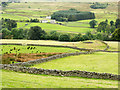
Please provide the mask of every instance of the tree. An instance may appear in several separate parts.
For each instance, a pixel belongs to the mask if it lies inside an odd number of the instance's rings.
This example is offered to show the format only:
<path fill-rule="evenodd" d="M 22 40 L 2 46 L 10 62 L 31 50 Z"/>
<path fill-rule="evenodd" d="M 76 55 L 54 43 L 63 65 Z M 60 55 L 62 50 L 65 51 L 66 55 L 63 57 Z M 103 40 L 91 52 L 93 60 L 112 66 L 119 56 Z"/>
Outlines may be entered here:
<path fill-rule="evenodd" d="M 115 30 L 116 28 L 113 24 L 110 29 L 110 31 L 112 34 Z"/>
<path fill-rule="evenodd" d="M 96 24 L 97 26 L 97 21 L 95 20 L 93 20 L 89 22 L 91 28 L 95 28 Z"/>
<path fill-rule="evenodd" d="M 6 19 L 2 19 L 2 28 L 8 28 L 8 30 L 12 30 L 10 29 L 17 27 L 17 24 L 15 20 Z"/>
<path fill-rule="evenodd" d="M 85 35 L 89 38 L 87 39 L 91 40 L 93 39 L 93 36 L 89 30 L 88 33 L 87 31 Z"/>
<path fill-rule="evenodd" d="M 70 41 L 70 36 L 67 34 L 62 34 L 59 36 L 59 40 L 62 41 Z"/>
<path fill-rule="evenodd" d="M 11 32 L 12 36 L 13 34 L 13 39 L 22 39 L 26 38 L 27 32 L 25 30 L 21 29 L 12 29 Z"/>
<path fill-rule="evenodd" d="M 75 35 L 74 36 L 71 41 L 83 41 L 83 38 L 81 33 Z"/>
<path fill-rule="evenodd" d="M 7 28 L 3 28 L 2 31 L 2 38 L 5 39 L 11 39 L 12 38 L 11 31 L 10 32 Z"/>
<path fill-rule="evenodd" d="M 110 21 L 110 24 L 111 26 L 114 25 L 114 21 Z"/>
<path fill-rule="evenodd" d="M 108 23 L 108 22 L 107 18 L 105 22 Z"/>
<path fill-rule="evenodd" d="M 33 26 L 35 27 L 31 27 L 28 34 L 28 38 L 31 40 L 37 40 L 44 39 L 45 34 L 46 34 L 44 30 L 40 29 L 42 28 L 38 26 Z"/>
<path fill-rule="evenodd" d="M 8 5 L 8 2 L 2 2 L 2 6 L 5 7 Z"/>
<path fill-rule="evenodd" d="M 53 40 L 58 40 L 59 34 L 55 31 L 51 31 L 50 34 L 50 39 Z"/>
<path fill-rule="evenodd" d="M 107 24 L 108 25 L 104 20 L 102 23 L 101 21 L 99 25 L 98 26 L 97 31 L 100 32 L 104 32 L 105 34 L 106 29 Z"/>
<path fill-rule="evenodd" d="M 115 30 L 112 35 L 112 39 L 115 40 L 120 41 L 120 28 L 119 28 Z"/>
<path fill-rule="evenodd" d="M 115 24 L 116 28 L 120 28 L 120 19 L 116 19 L 116 20 Z"/>

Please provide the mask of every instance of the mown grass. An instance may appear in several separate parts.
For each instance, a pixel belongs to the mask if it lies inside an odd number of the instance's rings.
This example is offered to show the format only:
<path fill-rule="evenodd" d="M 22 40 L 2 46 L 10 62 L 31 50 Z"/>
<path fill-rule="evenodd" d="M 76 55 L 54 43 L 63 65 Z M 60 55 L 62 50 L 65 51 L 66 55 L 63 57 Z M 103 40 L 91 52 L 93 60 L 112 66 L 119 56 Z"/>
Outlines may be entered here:
<path fill-rule="evenodd" d="M 5 52 L 11 53 L 9 52 L 14 53 L 41 53 L 39 52 L 43 53 L 41 52 L 47 53 L 51 53 L 49 52 L 54 53 L 67 53 L 79 51 L 78 52 L 80 51 L 78 50 L 68 48 L 56 47 L 52 47 L 38 46 L 27 46 L 13 45 L 2 45 L 2 53 L 7 53 Z M 31 47 L 28 49 L 26 48 Z M 32 48 L 36 47 L 35 48 L 35 49 Z M 13 49 L 12 50 L 12 51 L 9 50 Z M 15 51 L 14 49 L 15 47 Z"/>
<path fill-rule="evenodd" d="M 95 29 L 90 28 L 86 28 L 82 27 L 84 28 L 74 27 L 69 27 L 61 25 L 54 24 L 42 23 L 33 23 L 29 24 L 25 27 L 23 27 L 29 29 L 31 27 L 35 26 L 39 26 L 43 29 L 47 31 L 54 31 L 52 30 L 62 32 L 67 32 L 80 33 L 84 33 L 88 31 L 92 31 Z M 18 28 L 19 28 L 26 23 L 22 22 L 18 22 Z M 24 24 L 23 25 L 23 23 L 24 23 Z M 22 24 L 22 25 L 21 26 L 21 24 Z"/>
<path fill-rule="evenodd" d="M 5 70 L 2 70 L 2 87 L 5 88 L 118 88 L 118 81 L 110 80 L 96 79 L 92 79 L 77 77 L 64 77 L 56 76 L 42 75 L 38 75 L 23 73 L 14 72 Z"/>
<path fill-rule="evenodd" d="M 59 59 L 54 60 L 47 62 L 39 64 L 34 65 L 33 67 L 40 68 L 51 69 L 66 70 L 79 70 L 86 71 L 95 72 L 106 73 L 110 73 L 117 74 L 118 72 L 118 54 L 116 53 L 108 53 L 98 52 L 98 53 L 83 55 L 75 56 L 71 56 Z"/>

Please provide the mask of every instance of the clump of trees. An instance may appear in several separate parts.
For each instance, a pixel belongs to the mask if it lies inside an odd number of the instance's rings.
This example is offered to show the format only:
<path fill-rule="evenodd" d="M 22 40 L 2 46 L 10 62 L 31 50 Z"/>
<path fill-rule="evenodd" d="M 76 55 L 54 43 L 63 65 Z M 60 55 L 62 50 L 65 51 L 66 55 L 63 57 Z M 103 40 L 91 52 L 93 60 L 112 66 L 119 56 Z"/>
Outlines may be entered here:
<path fill-rule="evenodd" d="M 59 21 L 75 21 L 80 20 L 91 19 L 95 19 L 95 17 L 94 13 L 90 12 L 87 12 L 79 11 L 75 9 L 70 9 L 68 10 L 63 10 L 55 12 L 51 15 L 51 18 L 56 20 Z"/>
<path fill-rule="evenodd" d="M 46 34 L 44 30 L 40 29 L 42 28 L 38 26 L 33 26 L 35 27 L 31 27 L 28 33 L 28 39 L 33 40 L 37 40 L 44 39 L 45 34 Z"/>
<path fill-rule="evenodd" d="M 103 21 L 99 23 L 97 30 L 97 32 L 102 32 L 108 34 L 112 34 L 114 31 L 116 27 L 115 26 L 113 21 L 110 21 L 110 24 L 108 24 L 108 20 L 104 21 Z"/>
<path fill-rule="evenodd" d="M 0 33 L 2 33 L 2 38 L 5 39 L 21 39 L 38 40 L 50 40 L 67 41 L 72 41 L 70 42 L 75 41 L 73 42 L 77 41 L 92 40 L 98 39 L 101 40 L 120 40 L 119 37 L 120 39 L 120 19 L 116 19 L 115 23 L 114 21 L 107 22 L 109 21 L 107 20 L 103 21 L 98 24 L 98 27 L 97 27 L 95 32 L 94 33 L 92 32 L 86 32 L 84 35 L 80 33 L 79 34 L 65 33 L 54 31 L 49 32 L 45 32 L 41 27 L 37 26 L 32 27 L 29 29 L 19 29 L 15 28 L 16 26 L 16 22 L 13 23 L 14 20 L 6 19 L 2 19 L 2 28 L 0 29 Z M 92 23 L 91 27 L 94 28 L 96 24 L 96 22 L 97 21 L 93 20 L 89 22 L 91 23 L 90 24 Z"/>
<path fill-rule="evenodd" d="M 2 28 L 8 28 L 6 29 L 11 30 L 13 28 L 17 27 L 17 22 L 15 20 L 7 19 L 2 18 L 1 20 L 2 24 Z"/>
<path fill-rule="evenodd" d="M 4 7 L 8 6 L 8 2 L 3 2 L 1 3 L 2 7 Z"/>
<path fill-rule="evenodd" d="M 95 4 L 94 2 L 94 4 L 90 6 L 90 8 L 95 9 L 103 9 L 107 8 L 108 4 L 109 3 L 105 4 L 96 2 Z"/>

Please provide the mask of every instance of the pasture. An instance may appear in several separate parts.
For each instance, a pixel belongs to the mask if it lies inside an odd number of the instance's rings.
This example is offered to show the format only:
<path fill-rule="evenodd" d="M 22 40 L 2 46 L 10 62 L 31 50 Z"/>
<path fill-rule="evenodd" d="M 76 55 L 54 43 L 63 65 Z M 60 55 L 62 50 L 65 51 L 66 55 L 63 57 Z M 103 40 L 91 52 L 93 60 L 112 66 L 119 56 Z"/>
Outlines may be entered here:
<path fill-rule="evenodd" d="M 14 72 L 5 70 L 2 70 L 2 88 L 118 88 L 118 81 L 110 80 L 96 79 L 92 79 L 77 77 L 66 77 L 56 76 L 42 75 L 38 75 L 23 73 Z"/>
<path fill-rule="evenodd" d="M 59 59 L 54 60 L 47 62 L 39 64 L 34 65 L 33 67 L 40 68 L 50 69 L 65 70 L 65 71 L 70 70 L 76 70 L 89 71 L 93 72 L 108 73 L 118 74 L 118 54 L 116 53 L 106 53 L 101 52 L 92 54 L 87 55 L 71 56 Z"/>
<path fill-rule="evenodd" d="M 46 19 L 46 16 L 50 16 L 55 12 L 61 10 L 68 10 L 72 8 L 76 9 L 79 11 L 85 11 L 94 12 L 96 17 L 94 20 L 98 21 L 97 22 L 97 27 L 99 23 L 103 21 L 108 20 L 108 24 L 113 19 L 114 23 L 117 18 L 118 8 L 117 2 L 109 2 L 108 1 L 109 5 L 106 9 L 91 9 L 90 7 L 91 3 L 73 2 L 29 2 L 25 3 L 24 2 L 20 3 L 11 3 L 1 11 L 0 12 L 2 12 L 1 17 L 2 18 L 17 20 L 17 28 L 29 29 L 34 26 L 39 26 L 44 30 L 48 32 L 53 31 L 57 31 L 63 33 L 79 33 L 84 34 L 89 31 L 90 31 L 95 34 L 96 28 L 92 29 L 89 24 L 89 23 L 92 19 L 86 20 L 82 20 L 70 22 L 58 22 L 64 24 L 62 25 L 46 23 L 42 23 L 26 22 L 24 20 L 36 19 L 36 18 L 40 20 L 46 20 L 50 21 L 52 19 Z M 2 88 L 118 88 L 118 81 L 114 80 L 100 79 L 96 79 L 77 77 L 54 76 L 48 75 L 39 75 L 24 73 L 10 71 L 6 70 L 2 70 Z M 0 54 L 5 55 L 11 60 L 11 56 L 8 56 L 13 54 L 14 63 L 23 62 L 24 62 L 35 59 L 45 58 L 50 56 L 53 55 L 64 53 L 78 52 L 78 50 L 68 48 L 58 47 L 35 46 L 27 46 L 27 44 L 53 45 L 69 46 L 88 49 L 100 50 L 104 50 L 107 46 L 98 40 L 91 40 L 75 42 L 63 42 L 48 40 L 21 40 L 13 39 L 15 40 L 7 39 L 1 39 L 0 43 L 19 43 L 23 44 L 21 46 L 17 45 L 0 45 L 1 49 Z M 48 69 L 53 69 L 66 71 L 69 70 L 78 70 L 91 72 L 108 73 L 114 74 L 118 75 L 118 53 L 98 52 L 94 52 L 96 53 L 88 54 L 84 54 L 72 56 L 65 57 L 38 64 L 36 64 L 30 67 Z M 118 51 L 118 42 L 106 41 L 105 42 L 111 47 L 107 50 L 109 51 Z M 14 59 L 15 57 L 20 59 L 21 57 L 21 61 L 18 60 L 18 62 Z M 22 57 L 23 54 L 27 54 L 26 59 Z M 13 63 L 11 61 L 9 64 Z M 41 57 L 36 57 L 36 56 L 40 56 Z M 23 20 L 23 22 L 19 21 Z M 27 25 L 24 24 L 29 24 Z M 36 55 L 35 57 L 33 56 Z"/>
<path fill-rule="evenodd" d="M 13 45 L 2 45 L 2 53 L 8 52 L 9 53 L 17 53 L 15 52 L 20 53 L 38 53 L 42 52 L 47 53 L 64 53 L 75 52 L 79 50 L 76 50 L 68 48 L 56 47 L 52 47 L 38 46 L 27 46 Z"/>
<path fill-rule="evenodd" d="M 67 77 L 57 76 L 43 75 L 39 75 L 23 73 L 15 72 L 4 70 L 2 70 L 2 87 L 5 88 L 47 88 L 117 88 L 118 86 L 118 81 L 111 80 L 97 79 L 92 79 L 77 77 Z M 66 70 L 78 70 L 94 72 L 107 73 L 118 74 L 118 54 L 116 53 L 110 53 L 100 52 L 96 52 L 96 53 L 84 55 L 72 56 L 67 57 L 58 59 L 43 63 L 34 65 L 32 67 L 48 69 Z M 91 48 L 96 49 L 103 49 L 103 47 L 105 48 L 106 46 L 99 41 L 93 41 L 75 42 L 64 42 L 45 40 L 9 40 L 3 39 L 5 40 L 1 40 L 1 43 L 21 43 L 24 45 L 28 44 L 33 44 L 52 45 L 67 45 L 74 46 Z M 63 52 L 63 53 L 68 51 L 68 53 L 70 49 L 66 48 L 63 49 L 59 48 L 52 47 L 50 48 L 48 47 L 36 46 L 35 45 L 36 49 L 35 51 L 38 50 L 45 52 Z M 25 49 L 29 46 L 16 46 L 16 47 L 21 49 L 21 52 L 29 53 L 32 51 Z M 7 49 L 15 47 L 14 45 L 4 45 L 0 47 L 3 47 L 4 49 L 4 50 L 8 51 Z M 92 45 L 83 42 L 93 42 Z M 92 47 L 90 46 L 95 46 L 97 45 L 98 47 Z M 75 52 L 77 50 L 72 50 L 72 52 Z M 113 46 L 115 45 L 115 47 L 117 43 L 116 42 Z M 84 45 L 89 45 L 87 46 Z M 13 52 L 14 54 L 14 51 Z"/>
<path fill-rule="evenodd" d="M 86 28 L 82 27 L 84 28 L 74 27 L 70 27 L 56 24 L 40 23 L 28 23 L 26 22 L 25 24 L 25 22 L 18 22 L 18 26 L 16 27 L 21 28 L 24 26 L 25 26 L 24 28 L 25 30 L 25 28 L 28 29 L 31 27 L 36 26 L 40 26 L 43 30 L 48 31 L 56 31 L 61 32 L 65 33 L 63 32 L 70 33 L 84 33 L 88 31 L 92 31 L 96 29 L 89 28 L 87 27 L 88 28 L 84 27 Z M 26 26 L 24 25 L 26 24 L 26 23 L 29 25 Z"/>

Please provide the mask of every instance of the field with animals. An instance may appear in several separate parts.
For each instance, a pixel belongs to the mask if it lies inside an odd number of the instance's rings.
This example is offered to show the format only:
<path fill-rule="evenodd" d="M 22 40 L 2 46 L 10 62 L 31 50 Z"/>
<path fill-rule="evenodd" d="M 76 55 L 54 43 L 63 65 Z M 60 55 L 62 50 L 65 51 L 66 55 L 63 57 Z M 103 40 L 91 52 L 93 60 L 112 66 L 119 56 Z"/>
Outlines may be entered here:
<path fill-rule="evenodd" d="M 1 88 L 118 88 L 118 83 L 120 79 L 118 78 L 119 74 L 118 65 L 119 67 L 118 55 L 120 51 L 118 47 L 119 45 L 119 39 L 116 33 L 119 28 L 120 20 L 117 18 L 118 14 L 118 3 L 116 2 L 56 2 L 19 2 L 15 2 L 11 0 L 12 2 L 5 3 L 1 3 L 2 9 L 0 11 L 2 24 L 0 28 L 0 36 L 1 38 L 0 43 L 0 48 L 1 68 L 2 66 L 1 74 L 1 78 L 2 84 Z"/>

